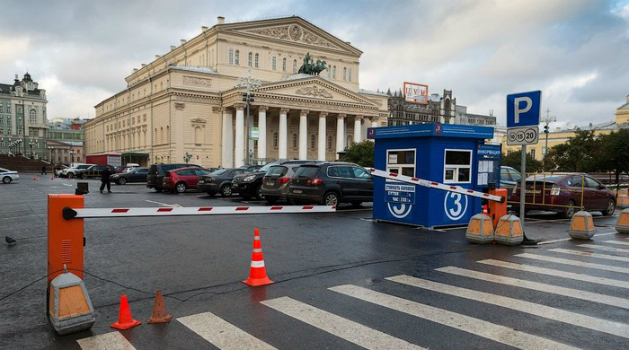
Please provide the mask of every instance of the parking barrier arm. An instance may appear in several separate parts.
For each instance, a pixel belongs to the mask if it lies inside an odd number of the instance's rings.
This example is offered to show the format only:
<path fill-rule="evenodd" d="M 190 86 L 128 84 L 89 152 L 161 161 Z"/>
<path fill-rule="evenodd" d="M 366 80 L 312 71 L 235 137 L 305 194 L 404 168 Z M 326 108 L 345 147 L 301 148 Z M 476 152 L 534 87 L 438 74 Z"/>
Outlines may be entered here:
<path fill-rule="evenodd" d="M 441 190 L 463 194 L 464 195 L 486 199 L 501 203 L 505 202 L 505 198 L 500 196 L 491 195 L 487 193 L 480 192 L 463 188 L 459 186 L 454 186 L 443 184 L 436 182 L 413 177 L 411 177 L 376 169 L 371 169 L 372 175 L 389 179 L 408 183 Z"/>

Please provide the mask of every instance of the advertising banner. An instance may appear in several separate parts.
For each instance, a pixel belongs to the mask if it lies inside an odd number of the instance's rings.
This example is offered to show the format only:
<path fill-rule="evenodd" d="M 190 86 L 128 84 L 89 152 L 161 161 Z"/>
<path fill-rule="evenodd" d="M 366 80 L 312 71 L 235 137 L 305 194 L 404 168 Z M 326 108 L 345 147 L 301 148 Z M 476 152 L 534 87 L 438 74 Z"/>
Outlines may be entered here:
<path fill-rule="evenodd" d="M 408 82 L 404 82 L 404 86 L 405 102 L 424 105 L 428 105 L 428 85 L 421 84 Z"/>

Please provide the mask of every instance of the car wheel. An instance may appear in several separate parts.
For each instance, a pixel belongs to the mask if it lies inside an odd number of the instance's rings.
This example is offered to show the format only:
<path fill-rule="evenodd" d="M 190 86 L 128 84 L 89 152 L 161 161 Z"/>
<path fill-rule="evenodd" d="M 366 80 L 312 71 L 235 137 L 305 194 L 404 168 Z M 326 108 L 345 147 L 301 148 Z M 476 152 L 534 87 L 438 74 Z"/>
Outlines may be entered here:
<path fill-rule="evenodd" d="M 118 183 L 120 185 L 125 185 L 127 181 L 125 178 L 119 178 Z"/>
<path fill-rule="evenodd" d="M 72 173 L 68 173 L 67 176 L 68 179 L 72 179 L 74 176 L 74 174 Z"/>
<path fill-rule="evenodd" d="M 567 205 L 568 207 L 566 208 L 560 213 L 561 217 L 567 219 L 572 218 L 575 213 L 575 202 L 572 200 L 570 200 Z"/>
<path fill-rule="evenodd" d="M 322 203 L 323 205 L 332 206 L 337 206 L 339 203 L 339 197 L 337 193 L 333 192 L 328 192 L 324 195 Z"/>
<path fill-rule="evenodd" d="M 266 196 L 265 199 L 266 203 L 270 205 L 272 205 L 276 203 L 278 199 L 277 197 L 272 197 Z"/>
<path fill-rule="evenodd" d="M 255 193 L 256 199 L 261 200 L 266 198 L 262 192 L 262 185 L 259 185 L 256 189 Z"/>
<path fill-rule="evenodd" d="M 178 193 L 184 193 L 186 191 L 187 187 L 186 183 L 180 182 L 176 184 L 175 188 L 175 192 Z"/>
<path fill-rule="evenodd" d="M 615 208 L 616 207 L 615 202 L 614 200 L 610 199 L 608 202 L 606 209 L 602 211 L 602 214 L 605 216 L 610 216 L 614 214 Z"/>
<path fill-rule="evenodd" d="M 8 184 L 12 182 L 12 178 L 8 176 L 4 177 L 2 181 L 3 183 Z"/>
<path fill-rule="evenodd" d="M 81 173 L 81 178 L 83 179 L 87 179 L 87 174 L 83 173 L 82 175 Z"/>
<path fill-rule="evenodd" d="M 230 197 L 232 194 L 232 190 L 231 185 L 227 184 L 225 185 L 223 185 L 220 190 L 222 196 L 225 197 Z"/>

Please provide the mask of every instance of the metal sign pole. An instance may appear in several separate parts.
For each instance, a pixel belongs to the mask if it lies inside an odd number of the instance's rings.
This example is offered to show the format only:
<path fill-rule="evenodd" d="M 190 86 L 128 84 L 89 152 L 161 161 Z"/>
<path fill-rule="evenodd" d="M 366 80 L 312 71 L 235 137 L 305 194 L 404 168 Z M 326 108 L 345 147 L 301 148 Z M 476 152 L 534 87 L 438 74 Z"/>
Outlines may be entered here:
<path fill-rule="evenodd" d="M 520 211 L 519 215 L 523 231 L 525 231 L 525 198 L 526 194 L 525 190 L 526 178 L 526 145 L 523 143 L 521 151 L 521 183 L 520 206 Z"/>

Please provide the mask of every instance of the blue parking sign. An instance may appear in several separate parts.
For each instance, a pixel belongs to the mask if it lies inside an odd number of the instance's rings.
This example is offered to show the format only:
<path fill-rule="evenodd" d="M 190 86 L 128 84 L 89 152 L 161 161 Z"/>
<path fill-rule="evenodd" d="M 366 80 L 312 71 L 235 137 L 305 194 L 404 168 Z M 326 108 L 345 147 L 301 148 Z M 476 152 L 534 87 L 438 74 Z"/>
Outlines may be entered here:
<path fill-rule="evenodd" d="M 514 127 L 533 126 L 539 125 L 540 121 L 541 95 L 541 91 L 533 91 L 508 95 L 507 96 L 507 127 L 510 128 Z"/>

